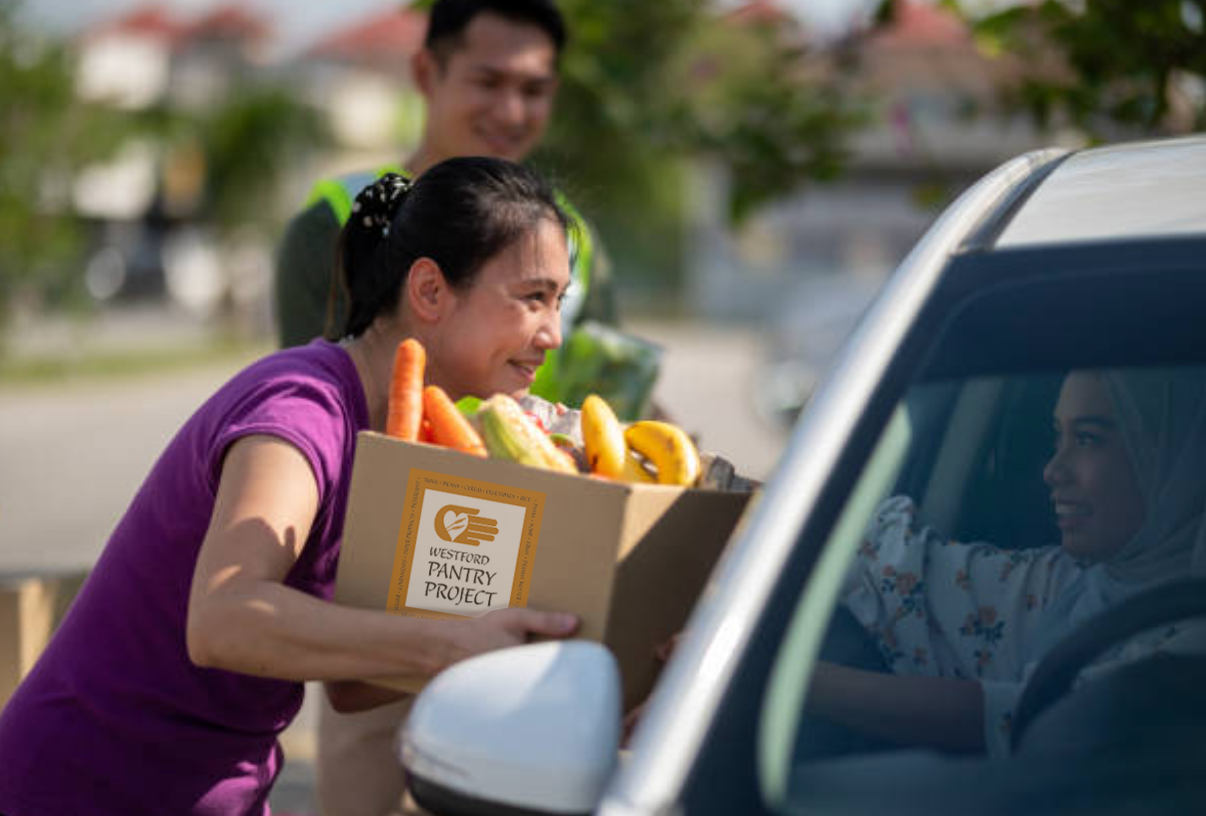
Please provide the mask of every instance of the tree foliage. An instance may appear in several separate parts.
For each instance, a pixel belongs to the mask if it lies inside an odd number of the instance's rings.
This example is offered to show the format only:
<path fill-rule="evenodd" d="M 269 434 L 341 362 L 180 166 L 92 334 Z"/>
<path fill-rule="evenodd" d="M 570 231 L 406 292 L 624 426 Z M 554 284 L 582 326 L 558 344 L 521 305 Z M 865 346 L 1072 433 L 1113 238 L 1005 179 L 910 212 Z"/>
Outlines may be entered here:
<path fill-rule="evenodd" d="M 1206 124 L 1203 92 L 1206 87 L 1206 0 L 1043 0 L 982 15 L 972 12 L 967 1 L 946 0 L 947 4 L 969 18 L 980 41 L 989 49 L 1021 56 L 1032 68 L 1010 95 L 1012 101 L 1028 110 L 1040 125 L 1069 124 L 1099 138 L 1120 126 L 1132 132 L 1165 133 L 1202 129 Z"/>
<path fill-rule="evenodd" d="M 100 106 L 81 103 L 76 97 L 70 56 L 64 46 L 42 40 L 19 28 L 14 21 L 16 9 L 12 2 L 0 2 L 0 100 L 0 181 L 0 327 L 4 322 L 10 303 L 19 292 L 32 292 L 42 299 L 62 303 L 76 290 L 72 262 L 78 259 L 84 240 L 83 226 L 73 213 L 70 200 L 71 182 L 80 169 L 111 154 L 130 133 L 130 123 Z"/>
<path fill-rule="evenodd" d="M 79 98 L 76 92 L 76 68 L 70 44 L 40 38 L 20 25 L 14 0 L 0 0 L 0 137 L 0 253 L 0 329 L 16 297 L 51 306 L 83 301 L 83 273 L 90 229 L 73 211 L 72 186 L 81 170 L 110 159 L 124 145 L 137 138 L 153 145 L 163 167 L 182 154 L 194 155 L 202 176 L 200 194 L 189 218 L 215 226 L 219 232 L 258 228 L 268 238 L 281 227 L 275 199 L 281 178 L 293 167 L 302 149 L 325 142 L 326 132 L 320 114 L 274 82 L 239 82 L 215 105 L 198 108 L 182 105 L 169 96 L 150 108 L 130 111 Z"/>
<path fill-rule="evenodd" d="M 180 132 L 182 139 L 198 141 L 206 159 L 205 195 L 202 216 L 220 229 L 239 229 L 253 225 L 272 237 L 281 226 L 274 199 L 281 181 L 293 168 L 300 152 L 325 142 L 330 137 L 319 112 L 300 102 L 289 91 L 270 86 L 243 88 L 222 104 L 187 122 Z"/>
<path fill-rule="evenodd" d="M 565 61 L 565 84 L 549 151 L 573 160 L 573 166 L 602 181 L 627 177 L 612 166 L 638 155 L 664 161 L 680 156 L 708 157 L 731 169 L 733 180 L 732 215 L 738 220 L 759 205 L 818 178 L 830 178 L 843 166 L 845 138 L 861 121 L 853 105 L 820 77 L 806 73 L 807 55 L 799 32 L 789 18 L 742 22 L 720 13 L 709 0 L 613 0 L 607 3 L 567 0 L 562 4 L 573 24 L 574 44 Z"/>

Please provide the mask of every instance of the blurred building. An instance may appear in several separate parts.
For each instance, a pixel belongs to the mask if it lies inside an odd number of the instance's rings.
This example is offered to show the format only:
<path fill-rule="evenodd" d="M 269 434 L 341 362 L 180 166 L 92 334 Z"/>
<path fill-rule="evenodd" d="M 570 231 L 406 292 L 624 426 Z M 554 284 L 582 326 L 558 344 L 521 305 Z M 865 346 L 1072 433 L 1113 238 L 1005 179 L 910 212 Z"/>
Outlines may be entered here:
<path fill-rule="evenodd" d="M 764 208 L 737 232 L 730 231 L 724 216 L 727 181 L 720 170 L 706 170 L 698 181 L 708 192 L 690 198 L 705 205 L 696 212 L 690 242 L 696 254 L 689 264 L 689 297 L 693 311 L 716 318 L 764 321 L 768 304 L 778 304 L 792 314 L 801 311 L 800 302 L 815 299 L 809 289 L 839 290 L 843 284 L 817 280 L 841 275 L 849 281 L 848 288 L 867 297 L 919 238 L 947 200 L 1003 160 L 1040 145 L 1044 141 L 1024 116 L 1006 114 L 998 105 L 998 91 L 1017 76 L 1009 58 L 992 59 L 978 49 L 963 22 L 940 7 L 920 0 L 900 0 L 891 24 L 854 31 L 837 42 L 811 44 L 812 70 L 835 75 L 850 95 L 869 100 L 871 123 L 852 139 L 850 165 L 838 182 L 812 185 L 802 193 Z M 741 11 L 765 19 L 774 14 L 774 2 L 761 0 Z"/>
<path fill-rule="evenodd" d="M 725 216 L 727 178 L 721 169 L 705 168 L 693 182 L 703 188 L 689 197 L 697 206 L 690 229 L 687 297 L 689 311 L 717 320 L 757 322 L 766 327 L 768 355 L 755 404 L 766 416 L 794 416 L 890 272 L 917 242 L 948 200 L 1006 159 L 1049 143 L 1024 115 L 1007 113 L 999 103 L 999 91 L 1018 78 L 1019 66 L 1007 57 L 991 58 L 978 48 L 964 22 L 937 5 L 919 0 L 898 0 L 890 23 L 852 31 L 836 42 L 809 42 L 810 70 L 836 78 L 847 94 L 868 101 L 871 122 L 853 138 L 849 165 L 838 181 L 811 185 L 798 194 L 767 206 L 734 232 Z M 765 20 L 773 12 L 774 0 L 760 0 L 750 12 Z"/>
<path fill-rule="evenodd" d="M 426 15 L 399 4 L 397 8 L 375 14 L 329 33 L 306 48 L 289 63 L 299 94 L 325 113 L 335 141 L 331 149 L 313 157 L 305 173 L 299 174 L 299 182 L 307 185 L 317 178 L 399 162 L 417 146 L 422 126 L 423 102 L 414 86 L 410 68 L 413 56 L 421 49 L 426 30 Z M 293 194 L 304 195 L 305 189 L 295 189 Z"/>
<path fill-rule="evenodd" d="M 202 110 L 213 107 L 262 69 L 273 32 L 269 22 L 234 4 L 215 8 L 195 18 L 177 18 L 163 6 L 149 5 L 103 22 L 83 33 L 77 43 L 77 94 L 86 101 L 106 103 L 134 112 L 169 105 L 176 110 Z M 168 217 L 187 217 L 195 209 L 201 194 L 203 171 L 196 151 L 187 149 L 169 154 L 155 144 L 143 141 L 130 144 L 113 162 L 81 175 L 74 196 L 77 209 L 86 216 L 117 221 L 134 219 L 160 205 Z"/>
<path fill-rule="evenodd" d="M 170 98 L 188 108 L 209 107 L 263 66 L 274 33 L 270 22 L 239 4 L 217 6 L 195 17 L 181 17 L 166 6 L 151 4 L 100 23 L 83 33 L 78 42 L 78 92 L 84 99 L 108 102 L 127 109 L 143 109 Z"/>
<path fill-rule="evenodd" d="M 159 110 L 172 116 L 206 115 L 256 85 L 280 88 L 321 114 L 331 137 L 325 147 L 300 155 L 275 196 L 281 220 L 301 205 L 316 178 L 397 161 L 415 145 L 421 127 L 422 105 L 410 79 L 410 59 L 422 45 L 427 17 L 399 6 L 327 32 L 301 49 L 286 50 L 272 21 L 241 4 L 220 2 L 196 12 L 183 12 L 173 5 L 152 3 L 97 23 L 77 37 L 77 93 L 85 100 L 112 105 L 137 115 Z M 112 160 L 81 173 L 72 191 L 75 209 L 97 226 L 96 248 L 86 270 L 86 284 L 95 297 L 168 297 L 203 316 L 236 300 L 264 301 L 247 307 L 265 315 L 273 246 L 265 237 L 214 235 L 203 210 L 211 168 L 203 146 L 178 134 L 173 139 L 132 138 Z"/>
<path fill-rule="evenodd" d="M 208 310 L 225 294 L 227 278 L 215 249 L 192 221 L 199 212 L 206 186 L 205 158 L 198 146 L 186 140 L 174 140 L 170 147 L 148 135 L 128 142 L 112 160 L 81 172 L 74 183 L 73 200 L 77 212 L 96 225 L 96 249 L 86 266 L 85 281 L 92 295 L 102 300 L 116 296 L 160 298 L 167 293 L 191 309 Z M 164 6 L 151 4 L 103 21 L 84 32 L 77 40 L 77 94 L 86 101 L 104 103 L 138 114 L 152 110 L 203 111 L 214 107 L 264 69 L 273 34 L 271 23 L 240 5 L 218 5 L 195 16 L 181 17 Z"/>

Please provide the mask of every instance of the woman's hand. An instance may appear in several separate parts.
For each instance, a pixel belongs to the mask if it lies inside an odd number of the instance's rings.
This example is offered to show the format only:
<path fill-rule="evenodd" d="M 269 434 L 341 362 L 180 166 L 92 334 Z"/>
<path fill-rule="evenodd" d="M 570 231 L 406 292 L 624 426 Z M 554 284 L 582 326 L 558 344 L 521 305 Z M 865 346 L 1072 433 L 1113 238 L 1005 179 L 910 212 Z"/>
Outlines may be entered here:
<path fill-rule="evenodd" d="M 643 715 L 648 700 L 646 699 L 625 714 L 622 724 L 621 747 L 627 747 L 635 730 Z M 654 657 L 661 663 L 667 663 L 685 633 L 681 631 L 675 634 L 654 648 Z"/>
<path fill-rule="evenodd" d="M 480 653 L 527 643 L 535 636 L 562 638 L 570 636 L 578 630 L 579 619 L 572 614 L 557 612 L 548 612 L 522 608 L 509 608 L 494 611 L 459 625 L 462 629 L 453 653 L 449 655 L 445 666 Z"/>

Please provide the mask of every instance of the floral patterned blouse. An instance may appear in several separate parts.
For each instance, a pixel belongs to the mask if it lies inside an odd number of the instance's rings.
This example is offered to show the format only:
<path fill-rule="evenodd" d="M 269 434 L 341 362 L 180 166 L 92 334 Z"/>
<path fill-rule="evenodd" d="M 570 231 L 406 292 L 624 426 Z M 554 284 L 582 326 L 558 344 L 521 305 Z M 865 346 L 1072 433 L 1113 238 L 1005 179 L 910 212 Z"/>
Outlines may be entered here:
<path fill-rule="evenodd" d="M 843 601 L 876 642 L 890 669 L 897 674 L 971 679 L 982 683 L 985 705 L 985 744 L 990 755 L 1008 755 L 1010 723 L 1022 686 L 1037 662 L 1028 658 L 1026 645 L 1036 636 L 1042 611 L 1087 568 L 1057 545 L 1009 551 L 986 543 L 962 543 L 944 539 L 930 528 L 917 529 L 915 504 L 909 497 L 889 497 L 877 509 L 843 588 Z M 1103 663 L 1117 664 L 1160 647 L 1178 633 L 1177 627 L 1166 627 L 1096 663 L 1081 679 L 1103 670 Z"/>

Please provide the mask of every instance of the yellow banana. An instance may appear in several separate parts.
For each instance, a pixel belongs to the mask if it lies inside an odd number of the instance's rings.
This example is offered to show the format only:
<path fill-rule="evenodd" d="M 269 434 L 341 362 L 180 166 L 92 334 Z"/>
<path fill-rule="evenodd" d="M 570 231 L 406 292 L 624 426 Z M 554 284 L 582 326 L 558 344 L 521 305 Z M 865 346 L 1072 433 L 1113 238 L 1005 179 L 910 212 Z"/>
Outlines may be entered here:
<path fill-rule="evenodd" d="M 591 472 L 613 479 L 623 478 L 625 471 L 625 455 L 627 450 L 623 428 L 607 401 L 592 393 L 583 402 L 581 408 L 581 426 L 586 458 Z"/>
<path fill-rule="evenodd" d="M 699 454 L 693 442 L 683 430 L 672 424 L 653 420 L 644 420 L 633 423 L 625 430 L 625 439 L 629 447 L 641 455 L 656 467 L 659 483 L 686 486 L 694 485 L 699 477 L 701 468 Z"/>
<path fill-rule="evenodd" d="M 636 456 L 631 450 L 625 450 L 623 462 L 623 470 L 620 478 L 624 481 L 633 483 L 648 484 L 656 483 L 657 479 Z"/>

